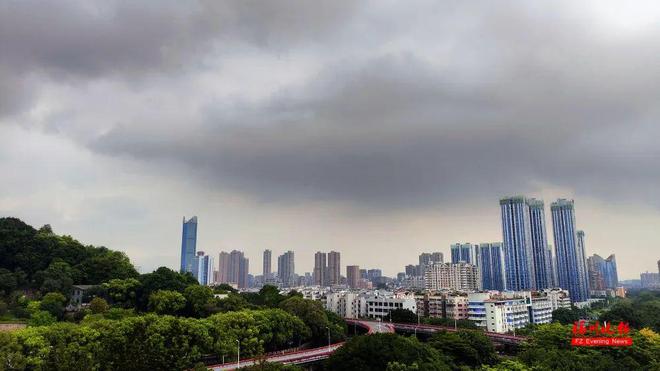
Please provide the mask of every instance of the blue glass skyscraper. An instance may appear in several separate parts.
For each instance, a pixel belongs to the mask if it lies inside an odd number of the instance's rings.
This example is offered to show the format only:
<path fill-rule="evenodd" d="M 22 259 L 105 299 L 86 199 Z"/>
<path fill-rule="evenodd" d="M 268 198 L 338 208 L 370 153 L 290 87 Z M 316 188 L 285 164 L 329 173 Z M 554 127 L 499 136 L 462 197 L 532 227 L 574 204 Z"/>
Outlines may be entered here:
<path fill-rule="evenodd" d="M 531 198 L 526 201 L 529 208 L 530 220 L 530 233 L 532 245 L 534 270 L 535 274 L 534 279 L 534 287 L 539 290 L 552 287 L 552 280 L 551 263 L 548 249 L 544 205 L 543 201 Z"/>
<path fill-rule="evenodd" d="M 451 253 L 451 260 L 454 265 L 460 262 L 464 262 L 477 265 L 478 263 L 475 256 L 476 252 L 475 250 L 476 246 L 474 246 L 470 243 L 465 243 L 463 244 L 457 243 L 451 245 L 450 249 Z"/>
<path fill-rule="evenodd" d="M 582 302 L 588 300 L 589 296 L 589 287 L 587 274 L 586 259 L 584 245 L 584 232 L 576 232 L 575 223 L 574 202 L 571 200 L 560 199 L 552 203 L 551 208 L 555 246 L 557 259 L 557 271 L 559 287 L 569 290 L 570 297 L 572 302 Z"/>
<path fill-rule="evenodd" d="M 213 267 L 213 259 L 210 255 L 205 255 L 203 251 L 199 251 L 196 255 L 195 259 L 193 275 L 198 281 L 200 285 L 208 285 L 212 283 Z"/>
<path fill-rule="evenodd" d="M 496 290 L 501 291 L 505 290 L 504 261 L 504 252 L 501 243 L 482 243 L 477 248 L 479 252 L 479 264 L 482 282 L 482 286 L 484 290 Z"/>
<path fill-rule="evenodd" d="M 196 248 L 197 226 L 197 217 L 195 216 L 186 221 L 185 217 L 184 215 L 183 221 L 182 236 L 180 270 L 182 272 L 189 272 L 195 274 L 196 268 L 195 264 Z"/>
<path fill-rule="evenodd" d="M 505 267 L 506 289 L 516 291 L 530 290 L 535 288 L 535 272 L 534 268 L 529 208 L 526 201 L 525 197 L 519 196 L 505 198 L 500 200 L 503 236 L 503 240 Z"/>
<path fill-rule="evenodd" d="M 607 288 L 613 289 L 619 286 L 618 281 L 618 276 L 615 255 L 611 254 L 609 257 L 604 260 L 603 271 L 603 278 L 606 289 Z"/>

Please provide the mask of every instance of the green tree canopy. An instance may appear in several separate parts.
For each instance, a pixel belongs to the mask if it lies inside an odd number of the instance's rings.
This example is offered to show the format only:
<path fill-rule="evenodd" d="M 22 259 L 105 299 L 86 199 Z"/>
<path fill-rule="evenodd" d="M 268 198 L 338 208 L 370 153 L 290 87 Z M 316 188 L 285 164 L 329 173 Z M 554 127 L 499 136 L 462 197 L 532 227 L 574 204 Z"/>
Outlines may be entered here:
<path fill-rule="evenodd" d="M 442 355 L 428 345 L 421 343 L 414 338 L 408 338 L 393 334 L 374 334 L 366 336 L 358 336 L 351 339 L 327 360 L 327 369 L 331 370 L 380 371 L 385 370 L 392 361 L 403 365 L 409 366 L 415 364 L 421 370 L 451 370 Z"/>
<path fill-rule="evenodd" d="M 181 311 L 186 306 L 186 299 L 182 294 L 176 291 L 166 290 L 158 290 L 149 296 L 148 306 L 149 310 L 161 314 L 175 314 Z"/>

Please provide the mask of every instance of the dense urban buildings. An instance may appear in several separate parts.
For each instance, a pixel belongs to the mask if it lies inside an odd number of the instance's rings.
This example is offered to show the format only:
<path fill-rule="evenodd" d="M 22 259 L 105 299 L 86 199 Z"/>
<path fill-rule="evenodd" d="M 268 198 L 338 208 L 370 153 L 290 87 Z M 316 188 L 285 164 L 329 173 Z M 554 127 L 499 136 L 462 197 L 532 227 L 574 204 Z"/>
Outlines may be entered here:
<path fill-rule="evenodd" d="M 217 270 L 213 272 L 213 259 L 201 253 L 194 257 L 189 271 L 203 283 L 228 283 L 242 289 L 271 284 L 286 288 L 314 285 L 333 290 L 368 290 L 372 288 L 389 289 L 393 288 L 436 291 L 441 290 L 457 290 L 464 293 L 483 290 L 532 292 L 552 288 L 566 289 L 574 302 L 586 302 L 590 296 L 614 295 L 618 285 L 616 262 L 614 254 L 603 260 L 598 254 L 590 257 L 587 265 L 584 232 L 576 230 L 573 202 L 561 199 L 551 205 L 553 229 L 557 254 L 553 254 L 553 247 L 547 243 L 547 234 L 543 201 L 521 196 L 500 199 L 501 220 L 504 242 L 474 244 L 470 243 L 455 243 L 450 246 L 451 263 L 443 263 L 444 257 L 442 251 L 419 253 L 417 265 L 410 264 L 394 278 L 383 276 L 380 269 L 362 269 L 357 265 L 346 266 L 346 278 L 341 275 L 341 254 L 336 251 L 315 253 L 313 272 L 298 276 L 295 272 L 294 251 L 288 251 L 278 257 L 276 276 L 272 269 L 272 251 L 268 249 L 263 251 L 262 275 L 255 276 L 249 275 L 249 261 L 242 252 L 234 250 L 230 253 L 220 251 Z M 196 250 L 197 217 L 192 217 L 189 221 L 185 219 L 182 242 L 182 266 L 187 265 L 185 249 L 193 245 Z M 653 285 L 654 275 L 645 275 L 644 283 Z"/>
<path fill-rule="evenodd" d="M 214 280 L 218 283 L 223 283 L 232 284 L 239 288 L 248 288 L 249 259 L 245 258 L 244 253 L 237 250 L 233 250 L 229 253 L 223 252 L 219 253 L 218 270 Z"/>
<path fill-rule="evenodd" d="M 194 261 L 196 254 L 197 228 L 197 218 L 195 215 L 187 221 L 184 215 L 183 220 L 182 235 L 181 252 L 180 271 L 193 273 L 196 268 L 194 265 Z"/>
<path fill-rule="evenodd" d="M 568 290 L 573 302 L 583 302 L 589 300 L 589 289 L 586 264 L 586 260 L 584 248 L 584 233 L 576 231 L 575 224 L 574 202 L 571 200 L 559 199 L 551 205 L 554 238 L 557 258 L 558 286 Z"/>
<path fill-rule="evenodd" d="M 482 288 L 485 290 L 496 290 L 503 291 L 505 288 L 505 274 L 504 251 L 501 243 L 483 243 L 479 245 L 479 254 L 480 258 L 479 265 L 482 283 Z"/>
<path fill-rule="evenodd" d="M 519 291 L 532 289 L 536 286 L 532 244 L 531 238 L 530 215 L 527 200 L 522 196 L 505 198 L 500 200 L 501 216 L 503 235 L 503 245 L 505 250 L 506 280 L 506 288 L 509 290 Z"/>
<path fill-rule="evenodd" d="M 288 251 L 278 257 L 278 275 L 281 283 L 283 287 L 292 287 L 296 285 L 295 278 L 295 267 L 294 256 L 295 256 L 293 251 Z"/>

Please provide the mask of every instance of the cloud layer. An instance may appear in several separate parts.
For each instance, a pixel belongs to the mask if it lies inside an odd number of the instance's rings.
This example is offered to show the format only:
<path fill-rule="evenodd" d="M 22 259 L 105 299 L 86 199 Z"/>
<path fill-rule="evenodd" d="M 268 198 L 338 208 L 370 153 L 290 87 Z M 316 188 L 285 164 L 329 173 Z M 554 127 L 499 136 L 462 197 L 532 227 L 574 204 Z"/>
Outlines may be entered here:
<path fill-rule="evenodd" d="M 622 9 L 614 2 L 575 3 L 571 2 L 417 2 L 404 6 L 394 3 L 277 1 L 268 3 L 247 1 L 138 4 L 129 1 L 52 3 L 29 1 L 4 3 L 0 10 L 0 123 L 49 137 L 121 168 L 124 163 L 141 168 L 135 172 L 173 183 L 181 182 L 265 205 L 312 205 L 320 202 L 394 217 L 481 203 L 491 208 L 501 196 L 519 193 L 541 194 L 550 189 L 561 189 L 579 199 L 657 209 L 660 204 L 660 150 L 655 141 L 660 135 L 658 99 L 660 95 L 660 25 L 652 20 L 660 13 L 656 3 L 643 3 L 634 11 Z M 98 198 L 98 209 L 135 210 L 131 204 L 141 191 L 135 189 L 116 198 Z M 68 185 L 70 174 L 58 180 Z M 96 182 L 108 181 L 97 173 Z M 149 213 L 138 207 L 145 220 Z M 90 185 L 85 192 L 101 189 Z M 0 139 L 5 146 L 17 145 Z"/>

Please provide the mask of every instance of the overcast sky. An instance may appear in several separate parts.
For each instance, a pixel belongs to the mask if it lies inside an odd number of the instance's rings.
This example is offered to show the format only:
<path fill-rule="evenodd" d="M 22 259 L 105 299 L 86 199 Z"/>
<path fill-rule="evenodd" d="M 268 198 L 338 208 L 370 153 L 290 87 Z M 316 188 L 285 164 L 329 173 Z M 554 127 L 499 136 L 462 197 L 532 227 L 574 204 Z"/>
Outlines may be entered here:
<path fill-rule="evenodd" d="M 261 250 L 271 248 L 276 256 L 289 249 L 296 251 L 296 273 L 311 271 L 314 251 L 340 250 L 343 264 L 382 268 L 388 276 L 401 271 L 422 252 L 440 251 L 449 257 L 449 243 L 502 241 L 498 198 L 519 194 L 545 199 L 549 223 L 549 203 L 559 197 L 575 199 L 577 225 L 585 231 L 587 255 L 616 253 L 620 279 L 639 278 L 640 271 L 656 271 L 660 250 L 660 5 L 655 1 L 617 2 L 600 1 L 444 1 L 152 1 L 3 1 L 0 10 L 0 216 L 17 216 L 35 227 L 49 222 L 57 233 L 73 235 L 83 242 L 125 251 L 144 273 L 162 265 L 178 268 L 182 217 L 199 216 L 198 249 L 214 254 L 230 249 L 246 250 L 253 274 L 261 274 Z"/>

